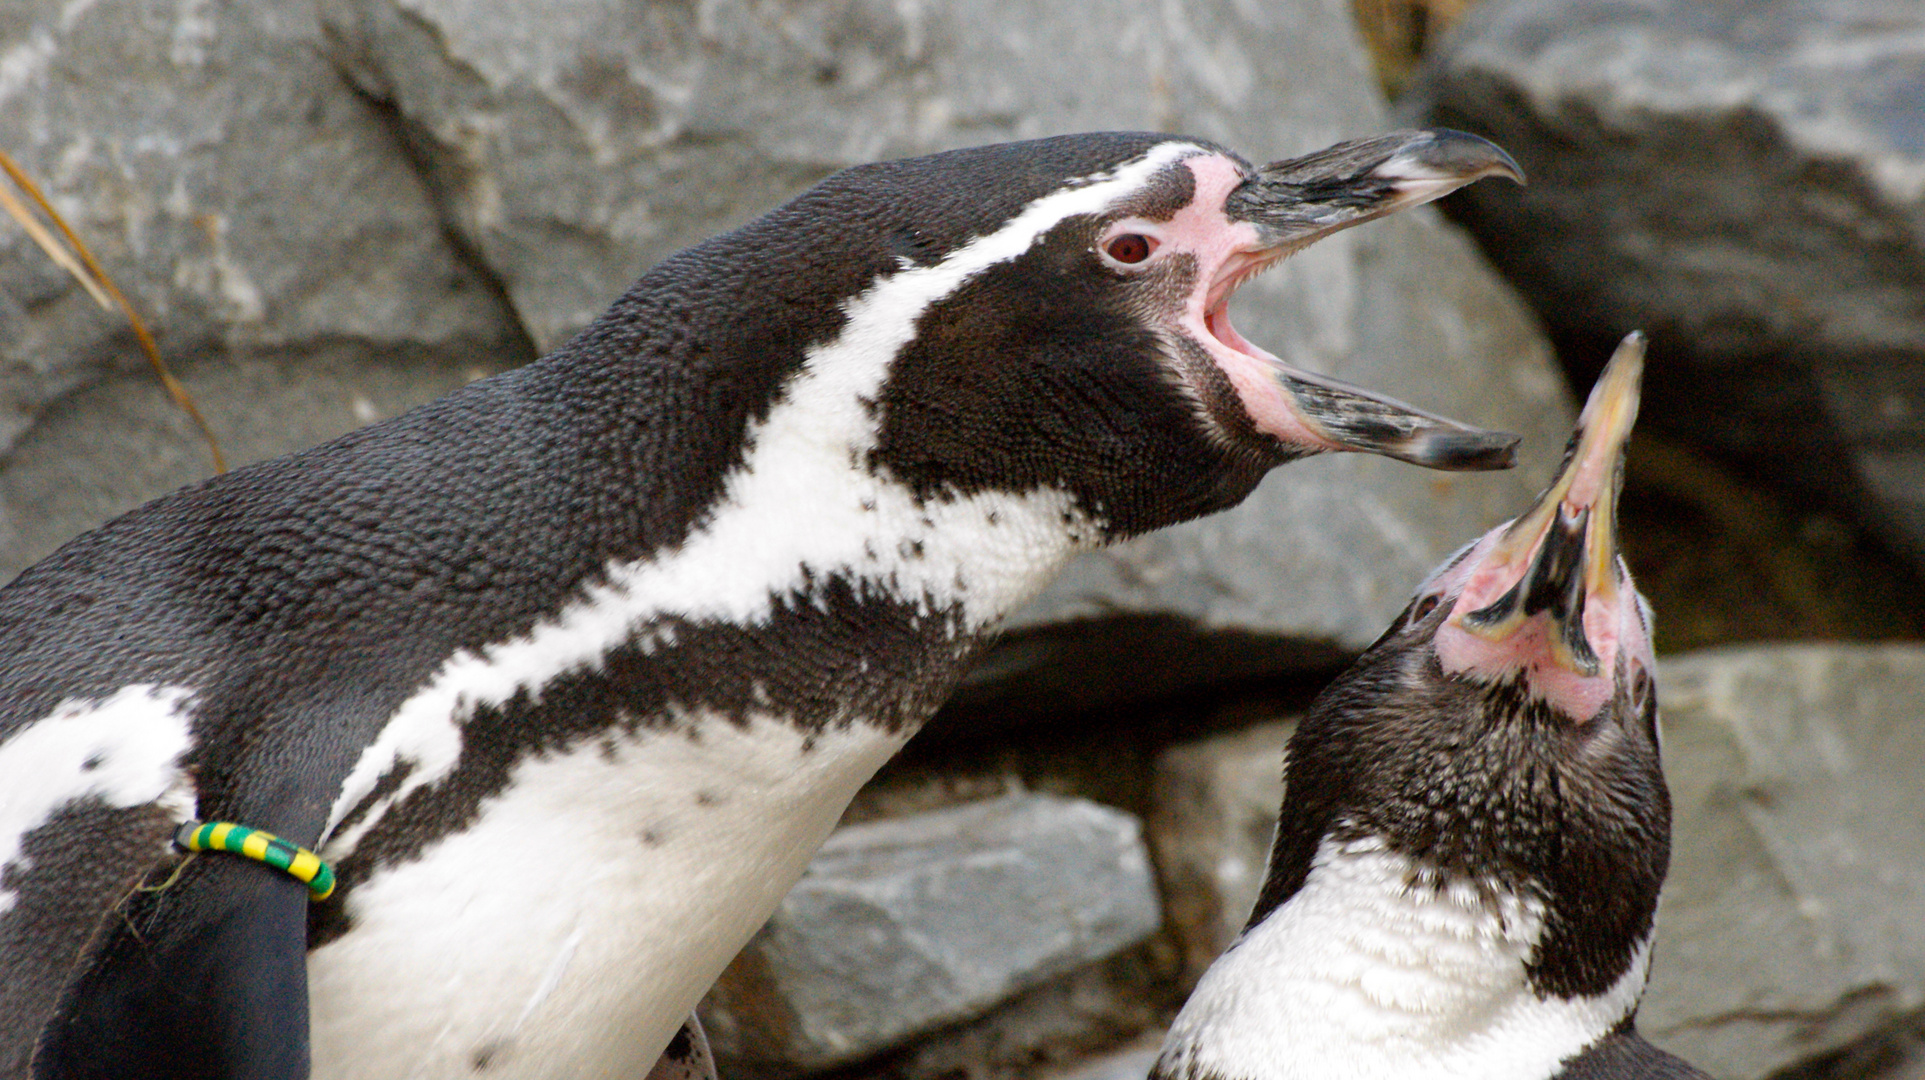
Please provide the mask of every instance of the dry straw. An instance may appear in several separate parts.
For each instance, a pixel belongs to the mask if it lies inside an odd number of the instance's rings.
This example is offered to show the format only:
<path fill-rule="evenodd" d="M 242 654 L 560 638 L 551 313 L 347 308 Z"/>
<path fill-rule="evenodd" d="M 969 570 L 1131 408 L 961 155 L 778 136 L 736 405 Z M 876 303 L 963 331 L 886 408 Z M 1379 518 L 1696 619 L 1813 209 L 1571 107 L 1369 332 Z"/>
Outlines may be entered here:
<path fill-rule="evenodd" d="M 0 183 L 0 205 L 51 259 L 75 278 L 106 311 L 119 307 L 161 382 L 175 402 L 199 429 L 210 450 L 215 472 L 225 472 L 227 467 L 216 437 L 189 394 L 160 355 L 153 338 L 135 309 L 98 263 L 92 253 L 23 170 L 5 153 L 0 151 L 0 168 L 20 192 L 25 194 L 60 233 L 57 237 L 37 218 L 14 190 Z"/>

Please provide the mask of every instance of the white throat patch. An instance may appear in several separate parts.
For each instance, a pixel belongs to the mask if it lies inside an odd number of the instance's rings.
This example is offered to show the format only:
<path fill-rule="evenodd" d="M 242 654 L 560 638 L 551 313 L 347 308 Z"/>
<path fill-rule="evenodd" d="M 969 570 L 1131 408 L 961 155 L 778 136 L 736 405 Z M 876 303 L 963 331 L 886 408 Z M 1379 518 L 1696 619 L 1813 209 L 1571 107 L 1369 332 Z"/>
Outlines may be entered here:
<path fill-rule="evenodd" d="M 1167 1036 L 1158 1066 L 1171 1078 L 1211 1074 L 1229 1080 L 1543 1080 L 1555 1074 L 1561 1061 L 1591 1044 L 1630 1013 L 1645 986 L 1649 949 L 1647 938 L 1623 979 L 1598 998 L 1542 999 L 1528 985 L 1525 966 L 1546 928 L 1543 903 L 1498 892 L 1494 907 L 1473 888 L 1409 888 L 1412 863 L 1373 839 L 1342 844 L 1325 840 L 1303 889 L 1245 934 L 1207 972 Z"/>

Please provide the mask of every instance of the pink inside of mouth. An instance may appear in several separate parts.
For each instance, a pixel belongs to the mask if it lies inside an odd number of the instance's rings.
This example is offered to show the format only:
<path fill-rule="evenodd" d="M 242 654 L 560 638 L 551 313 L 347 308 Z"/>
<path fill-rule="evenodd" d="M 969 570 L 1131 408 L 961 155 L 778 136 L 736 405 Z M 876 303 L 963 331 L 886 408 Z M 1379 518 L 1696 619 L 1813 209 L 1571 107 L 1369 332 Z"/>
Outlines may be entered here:
<path fill-rule="evenodd" d="M 1582 618 L 1587 639 L 1600 664 L 1599 673 L 1590 677 L 1568 669 L 1555 661 L 1550 615 L 1539 612 L 1509 634 L 1496 642 L 1461 625 L 1461 617 L 1498 599 L 1524 576 L 1536 547 L 1501 555 L 1503 526 L 1488 533 L 1453 568 L 1425 587 L 1456 594 L 1452 611 L 1434 640 L 1437 656 L 1445 673 L 1495 681 L 1522 672 L 1532 693 L 1577 720 L 1594 716 L 1615 691 L 1615 671 L 1621 655 L 1652 665 L 1656 664 L 1649 635 L 1636 609 L 1636 592 L 1627 584 L 1606 596 L 1588 596 Z"/>
<path fill-rule="evenodd" d="M 1255 428 L 1290 445 L 1311 451 L 1343 449 L 1304 421 L 1277 380 L 1278 369 L 1287 367 L 1279 358 L 1246 340 L 1231 324 L 1228 302 L 1242 283 L 1281 259 L 1288 252 L 1264 248 L 1254 224 L 1230 220 L 1221 209 L 1229 192 L 1246 179 L 1235 162 L 1221 154 L 1193 156 L 1185 162 L 1195 175 L 1195 193 L 1189 204 L 1159 230 L 1164 242 L 1193 256 L 1203 280 L 1192 295 L 1181 319 L 1182 328 L 1207 350 L 1233 388 Z"/>

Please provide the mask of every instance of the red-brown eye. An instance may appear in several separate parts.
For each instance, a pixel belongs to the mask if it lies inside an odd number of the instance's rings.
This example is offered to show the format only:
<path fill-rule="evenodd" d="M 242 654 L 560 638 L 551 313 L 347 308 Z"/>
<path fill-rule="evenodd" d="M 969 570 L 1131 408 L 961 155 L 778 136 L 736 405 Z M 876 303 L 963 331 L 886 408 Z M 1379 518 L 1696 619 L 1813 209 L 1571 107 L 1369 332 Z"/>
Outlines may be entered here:
<path fill-rule="evenodd" d="M 1152 241 L 1143 234 L 1126 233 L 1111 239 L 1104 249 L 1110 257 L 1120 263 L 1127 264 L 1141 263 L 1149 257 L 1152 251 Z"/>

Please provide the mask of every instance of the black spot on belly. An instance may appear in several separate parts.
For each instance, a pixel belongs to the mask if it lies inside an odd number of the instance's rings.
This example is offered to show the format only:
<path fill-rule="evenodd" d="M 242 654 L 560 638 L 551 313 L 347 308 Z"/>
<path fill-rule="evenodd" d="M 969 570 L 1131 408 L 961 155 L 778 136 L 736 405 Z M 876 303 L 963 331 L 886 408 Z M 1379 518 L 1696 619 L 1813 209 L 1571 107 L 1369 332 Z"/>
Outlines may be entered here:
<path fill-rule="evenodd" d="M 506 1040 L 493 1040 L 476 1048 L 470 1057 L 474 1072 L 483 1072 L 504 1058 L 512 1044 Z"/>
<path fill-rule="evenodd" d="M 640 842 L 647 847 L 659 847 L 666 841 L 667 832 L 665 828 L 657 826 L 645 829 L 639 834 Z"/>
<path fill-rule="evenodd" d="M 106 757 L 105 752 L 98 751 L 85 758 L 80 767 L 82 772 L 93 772 L 105 763 Z"/>
<path fill-rule="evenodd" d="M 724 796 L 711 790 L 700 790 L 695 795 L 695 801 L 697 805 L 705 807 L 712 807 L 721 805 L 726 801 Z"/>

